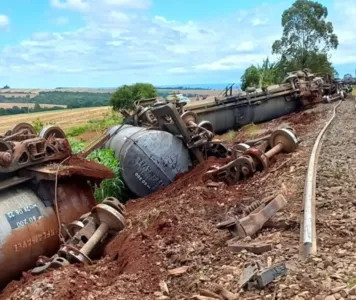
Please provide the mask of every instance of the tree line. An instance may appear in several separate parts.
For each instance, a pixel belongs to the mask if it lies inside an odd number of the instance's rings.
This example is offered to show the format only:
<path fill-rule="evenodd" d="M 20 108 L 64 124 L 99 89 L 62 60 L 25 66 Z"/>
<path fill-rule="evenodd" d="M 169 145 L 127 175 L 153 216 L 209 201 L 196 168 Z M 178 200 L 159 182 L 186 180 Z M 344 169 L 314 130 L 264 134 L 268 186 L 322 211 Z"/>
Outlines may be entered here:
<path fill-rule="evenodd" d="M 51 111 L 64 109 L 64 108 L 59 106 L 47 107 L 41 107 L 40 104 L 37 103 L 33 106 L 35 107 L 24 107 L 14 106 L 11 108 L 0 108 L 0 116 L 11 115 L 27 113 L 32 113 L 46 111 Z"/>
<path fill-rule="evenodd" d="M 93 107 L 104 106 L 108 106 L 110 101 L 111 93 L 103 93 L 81 92 L 60 92 L 55 91 L 51 92 L 41 92 L 33 98 L 27 97 L 7 97 L 0 95 L 0 103 L 22 103 L 26 102 L 31 103 L 46 104 L 61 105 L 65 105 L 69 108 Z"/>
<path fill-rule="evenodd" d="M 8 96 L 0 95 L 0 103 L 25 103 L 43 104 L 66 105 L 68 109 L 87 107 L 96 107 L 113 105 L 111 100 L 112 93 L 75 92 L 61 91 L 54 91 L 52 92 L 41 92 L 33 98 L 29 96 L 24 97 Z M 119 97 L 127 97 L 137 100 L 142 98 L 140 97 L 155 97 L 157 96 L 166 97 L 170 94 L 169 90 L 163 89 L 164 90 L 156 89 L 150 83 L 148 90 L 145 83 L 139 83 L 131 86 L 125 85 L 120 88 Z M 0 112 L 0 115 L 22 113 L 23 108 L 17 107 L 10 109 L 4 109 L 3 113 Z M 41 111 L 50 110 L 47 108 L 41 108 Z M 117 98 L 117 92 L 115 96 Z M 188 96 L 193 96 L 194 94 Z M 61 109 L 57 107 L 56 109 Z"/>
<path fill-rule="evenodd" d="M 279 83 L 286 76 L 288 72 L 299 70 L 306 68 L 317 74 L 332 74 L 334 77 L 338 75 L 329 59 L 329 51 L 337 48 L 339 44 L 338 38 L 334 32 L 332 23 L 327 21 L 328 13 L 327 7 L 315 1 L 305 0 L 296 0 L 291 7 L 285 10 L 282 15 L 281 22 L 283 30 L 281 39 L 275 41 L 272 46 L 272 54 L 277 55 L 278 59 L 272 62 L 268 57 L 261 64 L 253 65 L 246 69 L 241 78 L 241 87 L 244 91 L 247 87 L 263 87 L 272 84 Z"/>

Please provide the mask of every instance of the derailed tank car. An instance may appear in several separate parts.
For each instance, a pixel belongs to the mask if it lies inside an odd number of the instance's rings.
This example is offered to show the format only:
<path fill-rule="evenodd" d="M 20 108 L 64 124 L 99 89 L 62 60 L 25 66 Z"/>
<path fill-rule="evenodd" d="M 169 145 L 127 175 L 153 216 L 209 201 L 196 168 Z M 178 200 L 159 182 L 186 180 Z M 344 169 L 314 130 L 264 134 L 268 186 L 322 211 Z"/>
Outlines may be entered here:
<path fill-rule="evenodd" d="M 0 287 L 2 288 L 10 281 L 19 277 L 22 272 L 34 267 L 39 256 L 50 256 L 58 250 L 62 226 L 70 223 L 89 211 L 96 203 L 91 185 L 87 182 L 97 183 L 106 178 L 113 177 L 113 173 L 101 165 L 78 158 L 72 156 L 71 148 L 62 130 L 54 125 L 44 129 L 38 137 L 32 125 L 25 123 L 20 123 L 0 138 L 0 228 Z"/>

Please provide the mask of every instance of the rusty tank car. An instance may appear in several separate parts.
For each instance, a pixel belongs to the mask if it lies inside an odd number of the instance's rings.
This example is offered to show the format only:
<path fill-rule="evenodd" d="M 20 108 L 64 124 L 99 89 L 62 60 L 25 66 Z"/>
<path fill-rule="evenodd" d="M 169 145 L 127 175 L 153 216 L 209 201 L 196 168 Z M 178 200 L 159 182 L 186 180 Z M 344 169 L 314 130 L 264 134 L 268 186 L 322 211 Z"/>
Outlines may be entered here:
<path fill-rule="evenodd" d="M 17 125 L 0 137 L 0 264 L 2 271 L 0 275 L 0 287 L 3 288 L 9 281 L 19 278 L 22 272 L 34 267 L 38 258 L 42 256 L 50 256 L 57 251 L 59 246 L 62 226 L 70 223 L 89 211 L 96 203 L 91 184 L 100 183 L 103 179 L 113 177 L 112 171 L 98 164 L 71 155 L 72 151 L 63 131 L 59 127 L 53 126 L 45 127 L 38 136 L 35 130 L 30 124 L 22 123 Z"/>

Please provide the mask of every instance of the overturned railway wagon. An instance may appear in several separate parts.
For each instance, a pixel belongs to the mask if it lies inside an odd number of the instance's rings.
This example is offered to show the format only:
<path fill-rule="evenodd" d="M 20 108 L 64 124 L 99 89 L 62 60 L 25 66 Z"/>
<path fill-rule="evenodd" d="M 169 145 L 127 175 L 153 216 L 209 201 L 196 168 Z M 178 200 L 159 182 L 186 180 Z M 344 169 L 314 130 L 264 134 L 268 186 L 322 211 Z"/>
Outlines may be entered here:
<path fill-rule="evenodd" d="M 275 88 L 268 88 L 267 92 L 260 91 L 234 96 L 228 97 L 222 100 L 216 99 L 216 101 L 208 104 L 203 104 L 191 106 L 188 107 L 189 111 L 195 112 L 200 119 L 210 121 L 213 125 L 216 133 L 221 133 L 232 129 L 236 129 L 248 124 L 265 122 L 293 112 L 300 108 L 302 104 L 299 100 L 297 94 L 292 92 L 283 85 Z"/>
<path fill-rule="evenodd" d="M 51 256 L 57 251 L 60 243 L 61 226 L 70 223 L 89 211 L 96 204 L 91 183 L 100 183 L 103 179 L 113 177 L 113 173 L 102 165 L 81 159 L 72 155 L 70 146 L 61 129 L 54 126 L 47 127 L 38 135 L 30 124 L 22 123 L 17 125 L 0 138 L 0 254 L 0 290 L 10 281 L 19 278 L 22 272 L 34 267 L 39 256 Z"/>
<path fill-rule="evenodd" d="M 187 106 L 186 109 L 196 113 L 200 119 L 210 121 L 213 125 L 216 133 L 226 132 L 227 130 L 236 129 L 248 124 L 265 122 L 291 113 L 306 105 L 322 101 L 329 101 L 344 97 L 344 91 L 338 89 L 336 84 L 332 82 L 327 82 L 323 78 L 314 76 L 309 70 L 305 70 L 292 73 L 285 78 L 281 84 L 276 85 L 272 85 L 262 89 L 249 89 L 236 95 L 232 95 L 225 97 L 216 97 L 214 102 L 203 103 L 204 101 Z M 332 95 L 326 94 L 327 88 L 331 85 L 335 86 L 335 90 Z"/>

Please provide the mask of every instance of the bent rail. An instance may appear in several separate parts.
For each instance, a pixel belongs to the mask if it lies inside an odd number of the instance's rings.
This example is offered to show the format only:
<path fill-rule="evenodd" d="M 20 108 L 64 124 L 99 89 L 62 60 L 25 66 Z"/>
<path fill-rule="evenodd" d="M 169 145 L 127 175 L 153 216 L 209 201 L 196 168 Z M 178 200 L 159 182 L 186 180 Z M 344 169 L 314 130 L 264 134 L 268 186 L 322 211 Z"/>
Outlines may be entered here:
<path fill-rule="evenodd" d="M 316 175 L 318 158 L 322 143 L 322 139 L 325 132 L 334 119 L 336 115 L 336 110 L 343 100 L 341 100 L 333 107 L 333 114 L 329 121 L 326 124 L 319 134 L 314 144 L 311 155 L 309 160 L 306 179 L 305 183 L 303 199 L 304 207 L 304 213 L 303 226 L 301 226 L 301 243 L 303 244 L 300 255 L 302 259 L 308 258 L 310 254 L 315 254 L 317 251 L 316 239 L 315 200 Z"/>

